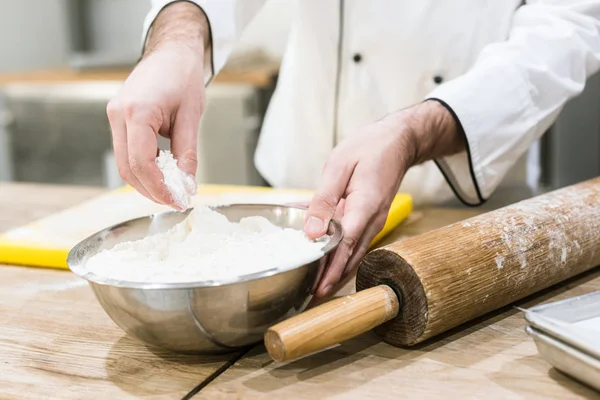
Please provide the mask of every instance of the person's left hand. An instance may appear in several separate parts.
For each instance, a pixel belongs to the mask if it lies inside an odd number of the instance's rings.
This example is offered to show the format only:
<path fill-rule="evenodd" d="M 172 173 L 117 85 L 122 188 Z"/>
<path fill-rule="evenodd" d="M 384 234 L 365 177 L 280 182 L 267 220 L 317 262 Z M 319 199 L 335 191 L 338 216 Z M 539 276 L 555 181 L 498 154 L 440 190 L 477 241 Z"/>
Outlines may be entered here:
<path fill-rule="evenodd" d="M 438 122 L 455 125 L 454 121 L 445 108 L 438 103 L 431 101 L 394 113 L 350 136 L 334 149 L 323 169 L 322 180 L 310 204 L 305 225 L 305 232 L 309 238 L 317 238 L 327 233 L 330 220 L 334 218 L 341 222 L 345 236 L 338 247 L 330 256 L 315 293 L 315 298 L 322 298 L 328 295 L 336 284 L 351 273 L 365 255 L 373 239 L 384 227 L 391 204 L 406 172 L 411 166 L 423 161 L 428 157 L 423 152 L 446 140 L 438 138 L 442 132 L 447 137 L 452 137 Z"/>

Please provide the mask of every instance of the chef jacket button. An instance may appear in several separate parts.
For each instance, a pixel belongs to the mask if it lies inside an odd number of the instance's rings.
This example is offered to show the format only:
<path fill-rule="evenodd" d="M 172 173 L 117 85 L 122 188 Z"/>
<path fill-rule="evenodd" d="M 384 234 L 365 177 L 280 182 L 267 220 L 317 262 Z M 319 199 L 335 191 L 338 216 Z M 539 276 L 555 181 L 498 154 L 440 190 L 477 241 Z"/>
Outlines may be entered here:
<path fill-rule="evenodd" d="M 362 58 L 361 54 L 357 53 L 355 55 L 354 53 L 353 59 L 355 63 L 359 63 L 362 59 Z"/>
<path fill-rule="evenodd" d="M 443 77 L 438 75 L 434 77 L 433 80 L 436 84 L 441 84 L 443 81 Z"/>

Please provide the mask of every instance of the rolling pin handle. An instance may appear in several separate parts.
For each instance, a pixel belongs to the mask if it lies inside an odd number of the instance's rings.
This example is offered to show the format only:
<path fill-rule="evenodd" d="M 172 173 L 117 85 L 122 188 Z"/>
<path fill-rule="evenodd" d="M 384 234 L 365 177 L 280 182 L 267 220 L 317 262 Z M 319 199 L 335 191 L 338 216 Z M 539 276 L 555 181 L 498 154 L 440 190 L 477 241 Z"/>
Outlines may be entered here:
<path fill-rule="evenodd" d="M 320 351 L 359 335 L 370 330 L 379 325 L 396 317 L 400 309 L 400 299 L 393 288 L 385 284 L 382 284 L 365 290 L 329 301 L 277 324 L 267 330 L 264 340 L 267 351 L 273 360 L 281 362 L 296 359 Z"/>
<path fill-rule="evenodd" d="M 394 293 L 396 295 L 396 299 L 398 303 L 398 310 L 394 316 L 395 317 L 396 317 L 402 307 L 402 306 L 404 302 L 404 298 L 402 290 L 391 280 L 389 279 L 384 279 L 380 284 L 380 285 L 384 285 L 389 287 Z"/>

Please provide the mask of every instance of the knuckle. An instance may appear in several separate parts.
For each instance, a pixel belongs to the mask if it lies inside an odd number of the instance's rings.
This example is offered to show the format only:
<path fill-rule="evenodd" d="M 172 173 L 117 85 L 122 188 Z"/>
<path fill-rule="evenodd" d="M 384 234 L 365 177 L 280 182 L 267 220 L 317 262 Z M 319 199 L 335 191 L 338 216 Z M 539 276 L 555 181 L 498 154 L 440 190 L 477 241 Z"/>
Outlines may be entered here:
<path fill-rule="evenodd" d="M 135 99 L 130 99 L 123 102 L 122 110 L 125 114 L 126 118 L 130 120 L 141 119 L 150 122 L 157 122 L 161 115 L 161 110 L 159 106 L 153 102 L 143 100 Z"/>
<path fill-rule="evenodd" d="M 109 119 L 110 120 L 112 120 L 117 119 L 121 112 L 121 106 L 118 100 L 114 99 L 110 101 L 109 101 L 106 107 L 106 113 Z"/>
<path fill-rule="evenodd" d="M 194 166 L 198 164 L 198 157 L 196 149 L 192 148 L 193 149 L 189 149 L 182 154 L 178 159 L 185 163 L 190 165 L 194 165 Z"/>
<path fill-rule="evenodd" d="M 344 142 L 333 149 L 331 156 L 331 160 L 336 167 L 337 168 L 350 168 L 353 166 L 356 159 L 355 151 L 353 149 L 349 149 L 347 145 L 346 147 Z"/>
<path fill-rule="evenodd" d="M 330 159 L 332 159 L 336 160 L 340 158 L 342 146 L 340 145 L 339 145 L 335 147 L 334 148 L 331 152 Z"/>
<path fill-rule="evenodd" d="M 342 239 L 342 241 L 343 245 L 348 249 L 351 251 L 356 247 L 358 241 L 356 238 L 349 236 L 347 236 Z"/>
<path fill-rule="evenodd" d="M 124 166 L 118 166 L 117 168 L 119 175 L 123 181 L 128 182 L 130 181 L 131 173 L 130 175 L 130 170 Z"/>
<path fill-rule="evenodd" d="M 134 158 L 130 157 L 129 160 L 129 167 L 132 173 L 137 176 L 143 173 L 144 169 L 143 165 L 137 160 Z"/>
<path fill-rule="evenodd" d="M 315 195 L 315 201 L 319 203 L 323 204 L 329 209 L 334 210 L 339 202 L 341 200 L 334 195 L 328 192 L 321 192 L 316 194 Z"/>
<path fill-rule="evenodd" d="M 344 158 L 342 155 L 342 151 L 339 146 L 337 146 L 330 152 L 329 156 L 326 161 L 323 168 L 324 170 L 333 167 L 337 168 L 341 163 L 343 163 Z"/>
<path fill-rule="evenodd" d="M 139 102 L 140 101 L 132 100 L 131 99 L 124 102 L 123 107 L 124 112 L 127 117 L 128 118 L 132 118 L 137 115 L 139 114 L 140 110 L 144 108 L 144 105 Z"/>
<path fill-rule="evenodd" d="M 196 170 L 196 169 L 198 165 L 198 159 L 196 155 L 190 155 L 192 156 L 185 157 L 183 161 L 183 164 L 187 166 L 188 169 L 192 170 Z"/>

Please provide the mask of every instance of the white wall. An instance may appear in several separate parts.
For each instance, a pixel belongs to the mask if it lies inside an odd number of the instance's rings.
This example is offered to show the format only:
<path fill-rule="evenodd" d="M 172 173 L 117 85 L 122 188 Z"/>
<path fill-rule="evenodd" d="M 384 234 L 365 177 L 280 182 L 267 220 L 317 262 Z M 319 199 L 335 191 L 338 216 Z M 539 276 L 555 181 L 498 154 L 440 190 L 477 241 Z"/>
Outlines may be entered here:
<path fill-rule="evenodd" d="M 58 67 L 68 63 L 69 45 L 69 36 L 65 0 L 0 0 L 0 72 L 8 72 Z M 91 45 L 94 50 L 104 51 L 113 51 L 118 55 L 130 54 L 135 59 L 139 53 L 143 21 L 150 6 L 150 0 L 78 0 L 88 2 L 90 13 L 93 17 L 87 28 L 91 33 Z M 278 61 L 282 56 L 289 31 L 295 0 L 268 0 L 265 6 L 249 26 L 234 51 L 234 56 L 256 49 L 261 49 Z"/>
<path fill-rule="evenodd" d="M 66 13 L 63 0 L 0 0 L 0 72 L 9 72 L 59 66 L 64 64 L 67 58 L 68 36 Z"/>
<path fill-rule="evenodd" d="M 90 47 L 94 50 L 105 52 L 113 51 L 119 54 L 133 54 L 134 58 L 141 54 L 141 47 L 142 28 L 144 20 L 150 6 L 150 0 L 87 0 L 88 13 L 91 17 L 86 28 L 90 33 Z"/>

